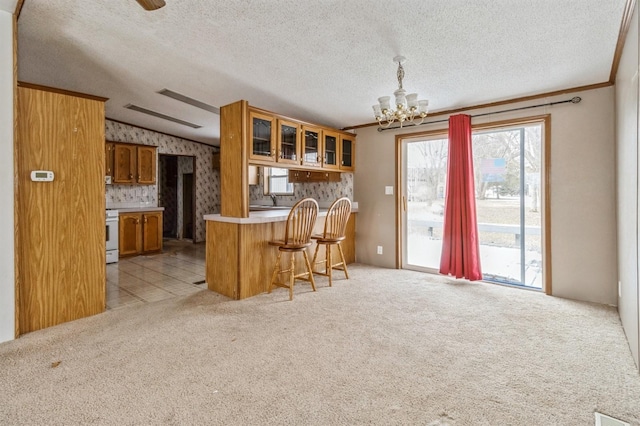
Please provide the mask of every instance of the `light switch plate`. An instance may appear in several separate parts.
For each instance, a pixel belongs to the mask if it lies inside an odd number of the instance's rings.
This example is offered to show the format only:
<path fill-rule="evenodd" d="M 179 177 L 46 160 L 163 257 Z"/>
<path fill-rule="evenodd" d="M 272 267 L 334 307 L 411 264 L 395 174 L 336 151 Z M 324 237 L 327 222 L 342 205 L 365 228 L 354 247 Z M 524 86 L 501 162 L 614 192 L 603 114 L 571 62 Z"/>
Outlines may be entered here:
<path fill-rule="evenodd" d="M 385 186 L 385 195 L 393 195 L 393 186 Z"/>

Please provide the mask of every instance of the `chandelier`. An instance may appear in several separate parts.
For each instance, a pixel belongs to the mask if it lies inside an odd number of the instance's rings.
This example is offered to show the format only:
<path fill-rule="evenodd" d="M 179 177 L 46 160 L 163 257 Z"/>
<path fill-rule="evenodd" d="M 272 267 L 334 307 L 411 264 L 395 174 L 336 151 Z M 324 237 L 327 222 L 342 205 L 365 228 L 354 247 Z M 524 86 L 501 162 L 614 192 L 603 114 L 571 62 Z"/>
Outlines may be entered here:
<path fill-rule="evenodd" d="M 418 94 L 416 93 L 407 94 L 403 87 L 404 69 L 402 65 L 406 58 L 403 56 L 397 56 L 392 59 L 398 63 L 397 76 L 399 87 L 394 93 L 395 99 L 395 109 L 392 109 L 390 103 L 390 96 L 384 96 L 377 99 L 379 103 L 373 106 L 374 114 L 376 119 L 381 127 L 388 128 L 393 123 L 398 121 L 401 129 L 405 121 L 417 125 L 422 124 L 428 112 L 428 100 L 417 100 Z"/>

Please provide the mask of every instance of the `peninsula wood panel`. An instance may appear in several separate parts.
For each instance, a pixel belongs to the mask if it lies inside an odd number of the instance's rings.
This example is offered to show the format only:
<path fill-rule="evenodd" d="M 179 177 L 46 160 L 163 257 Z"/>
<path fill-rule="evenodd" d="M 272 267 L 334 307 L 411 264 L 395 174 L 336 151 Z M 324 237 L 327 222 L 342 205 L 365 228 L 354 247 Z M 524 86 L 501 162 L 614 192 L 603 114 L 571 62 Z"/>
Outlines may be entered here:
<path fill-rule="evenodd" d="M 234 299 L 238 299 L 238 227 L 241 225 L 222 222 L 206 221 L 206 239 L 207 243 L 206 256 L 206 280 L 208 289 Z"/>
<path fill-rule="evenodd" d="M 346 239 L 341 243 L 346 262 L 348 263 L 353 263 L 356 261 L 355 238 L 356 240 L 356 213 L 352 213 L 348 221 L 345 233 Z"/>
<path fill-rule="evenodd" d="M 104 185 L 105 163 L 104 132 L 104 102 L 24 87 L 18 87 L 18 105 L 16 143 L 18 198 L 20 220 L 17 232 L 18 237 L 17 252 L 19 271 L 19 333 L 25 333 L 102 312 L 105 307 L 106 264 L 105 259 L 105 208 Z M 56 176 L 52 182 L 32 182 L 29 175 L 32 170 L 52 170 Z"/>
<path fill-rule="evenodd" d="M 284 238 L 285 222 L 272 222 L 270 223 L 241 225 L 239 238 L 241 249 L 239 255 L 240 268 L 239 273 L 239 299 L 250 297 L 267 291 L 277 255 L 278 247 L 268 245 L 268 241 Z M 298 272 L 303 264 L 299 262 L 295 265 Z M 290 254 L 286 253 L 282 256 L 288 260 Z M 300 253 L 297 258 L 302 259 Z"/>

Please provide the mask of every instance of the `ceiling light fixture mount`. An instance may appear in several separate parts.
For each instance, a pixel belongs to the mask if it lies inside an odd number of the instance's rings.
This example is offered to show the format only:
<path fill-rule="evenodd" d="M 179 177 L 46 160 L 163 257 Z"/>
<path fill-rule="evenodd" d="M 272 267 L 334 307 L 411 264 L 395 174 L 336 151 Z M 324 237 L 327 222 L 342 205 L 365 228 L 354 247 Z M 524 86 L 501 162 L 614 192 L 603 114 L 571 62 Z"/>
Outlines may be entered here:
<path fill-rule="evenodd" d="M 404 69 L 402 64 L 407 60 L 404 56 L 397 56 L 393 59 L 398 65 L 397 73 L 398 85 L 398 89 L 394 91 L 395 101 L 395 109 L 392 109 L 390 103 L 390 96 L 384 96 L 377 99 L 379 103 L 373 106 L 374 114 L 376 119 L 381 127 L 386 128 L 398 120 L 401 129 L 405 121 L 415 125 L 422 124 L 428 112 L 428 100 L 418 100 L 418 93 L 406 94 L 406 90 L 403 87 Z"/>

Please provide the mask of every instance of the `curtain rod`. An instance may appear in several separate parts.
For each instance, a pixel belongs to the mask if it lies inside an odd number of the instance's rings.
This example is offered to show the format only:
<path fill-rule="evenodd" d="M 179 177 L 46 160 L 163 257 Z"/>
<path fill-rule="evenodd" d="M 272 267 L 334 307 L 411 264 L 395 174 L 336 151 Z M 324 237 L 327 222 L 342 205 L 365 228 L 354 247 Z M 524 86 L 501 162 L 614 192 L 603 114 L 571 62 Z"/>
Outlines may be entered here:
<path fill-rule="evenodd" d="M 581 97 L 576 96 L 570 99 L 566 100 L 534 105 L 504 110 L 484 113 L 480 114 L 471 115 L 472 118 L 496 114 L 516 111 L 546 106 L 550 106 L 559 104 L 570 103 L 576 104 L 582 101 Z M 449 121 L 448 117 L 447 119 L 425 122 L 426 123 L 414 124 L 406 127 L 412 127 L 443 122 Z M 385 128 L 382 127 L 378 127 L 378 131 L 381 132 L 388 130 L 400 129 L 402 127 L 397 126 L 393 127 L 389 127 Z"/>

